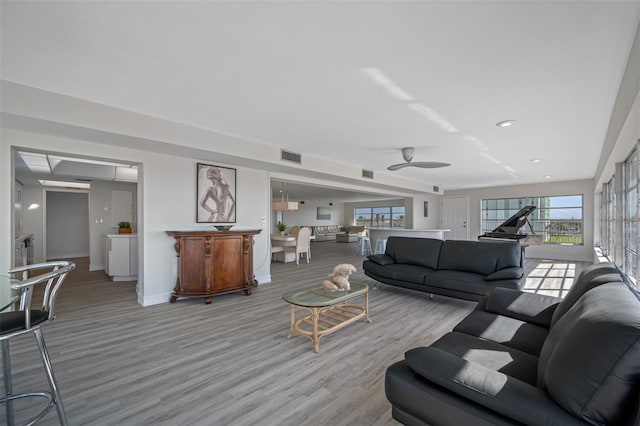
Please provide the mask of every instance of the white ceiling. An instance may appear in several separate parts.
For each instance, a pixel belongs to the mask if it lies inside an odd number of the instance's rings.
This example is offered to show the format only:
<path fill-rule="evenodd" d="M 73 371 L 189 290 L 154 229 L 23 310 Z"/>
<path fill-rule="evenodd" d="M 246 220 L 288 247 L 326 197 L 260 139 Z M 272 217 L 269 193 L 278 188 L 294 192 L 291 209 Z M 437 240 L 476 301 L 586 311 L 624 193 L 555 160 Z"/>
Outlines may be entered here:
<path fill-rule="evenodd" d="M 392 173 L 449 189 L 518 184 L 589 178 L 593 177 L 640 16 L 640 1 L 450 2 L 309 2 L 169 2 L 33 2 L 1 1 L 1 79 L 290 149 L 357 165 L 380 174 Z M 400 147 L 416 146 L 415 161 L 451 162 L 453 166 L 432 170 L 409 168 L 387 173 L 386 166 L 402 161 Z M 510 118 L 517 124 L 501 129 L 494 124 Z M 385 85 L 371 78 L 377 71 L 387 78 Z"/>

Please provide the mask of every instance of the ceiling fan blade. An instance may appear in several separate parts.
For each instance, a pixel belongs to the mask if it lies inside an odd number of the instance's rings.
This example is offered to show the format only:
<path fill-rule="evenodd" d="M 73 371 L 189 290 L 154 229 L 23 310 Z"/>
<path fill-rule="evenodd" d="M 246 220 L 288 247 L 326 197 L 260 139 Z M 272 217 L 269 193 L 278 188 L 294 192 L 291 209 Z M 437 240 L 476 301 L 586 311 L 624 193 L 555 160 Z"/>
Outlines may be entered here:
<path fill-rule="evenodd" d="M 391 171 L 395 171 L 411 165 L 413 164 L 409 163 L 401 163 L 399 164 L 395 164 L 387 167 L 387 169 Z"/>
<path fill-rule="evenodd" d="M 434 162 L 411 162 L 413 163 L 409 163 L 406 165 L 422 168 L 437 168 L 446 167 L 451 165 L 450 163 Z"/>
<path fill-rule="evenodd" d="M 407 167 L 430 168 L 438 168 L 450 166 L 451 164 L 447 163 L 435 162 L 413 162 L 409 163 L 403 163 L 392 165 L 386 168 L 391 171 L 395 171 Z"/>

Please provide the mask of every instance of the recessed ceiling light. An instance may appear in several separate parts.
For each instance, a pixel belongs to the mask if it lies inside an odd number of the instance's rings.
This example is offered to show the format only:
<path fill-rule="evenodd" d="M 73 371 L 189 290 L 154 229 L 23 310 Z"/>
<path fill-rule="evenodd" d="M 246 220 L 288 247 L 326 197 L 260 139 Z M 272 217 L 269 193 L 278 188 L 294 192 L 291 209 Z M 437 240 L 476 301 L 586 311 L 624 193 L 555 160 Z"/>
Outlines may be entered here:
<path fill-rule="evenodd" d="M 508 127 L 514 124 L 516 120 L 506 120 L 496 123 L 496 126 L 501 127 Z"/>
<path fill-rule="evenodd" d="M 552 175 L 547 175 L 543 176 L 545 179 L 549 179 L 552 178 Z"/>
<path fill-rule="evenodd" d="M 534 163 L 538 163 L 542 160 L 538 159 L 533 159 L 531 160 L 530 161 L 530 162 Z"/>

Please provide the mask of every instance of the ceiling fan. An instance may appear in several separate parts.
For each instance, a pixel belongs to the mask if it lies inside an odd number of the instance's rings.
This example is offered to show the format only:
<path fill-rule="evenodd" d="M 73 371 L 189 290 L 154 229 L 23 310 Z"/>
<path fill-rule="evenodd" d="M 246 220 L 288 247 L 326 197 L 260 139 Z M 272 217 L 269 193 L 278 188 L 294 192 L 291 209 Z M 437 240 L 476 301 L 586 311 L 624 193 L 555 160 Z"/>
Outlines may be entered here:
<path fill-rule="evenodd" d="M 406 162 L 392 165 L 386 168 L 391 171 L 395 171 L 409 166 L 413 167 L 426 168 L 437 168 L 446 167 L 451 165 L 450 163 L 434 162 L 411 162 L 413 158 L 414 154 L 414 147 L 406 147 L 402 149 L 402 153 L 403 157 Z"/>

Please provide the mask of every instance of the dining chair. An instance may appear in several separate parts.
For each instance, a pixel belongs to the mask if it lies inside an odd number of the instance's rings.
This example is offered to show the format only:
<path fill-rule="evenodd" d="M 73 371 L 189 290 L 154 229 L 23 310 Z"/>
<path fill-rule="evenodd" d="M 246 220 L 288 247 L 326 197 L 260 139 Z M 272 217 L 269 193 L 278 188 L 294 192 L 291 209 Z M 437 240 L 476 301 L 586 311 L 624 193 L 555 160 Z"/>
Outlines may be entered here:
<path fill-rule="evenodd" d="M 305 253 L 307 263 L 309 263 L 311 255 L 310 252 L 310 243 L 311 229 L 308 227 L 302 227 L 299 231 L 296 239 L 296 243 L 295 247 L 287 247 L 284 249 L 294 249 L 296 254 L 296 262 L 299 266 L 299 261 L 301 254 Z"/>
<path fill-rule="evenodd" d="M 271 249 L 271 257 L 273 262 L 274 260 L 274 254 L 281 252 L 283 252 L 284 254 L 285 248 L 286 247 L 277 245 L 274 246 L 272 242 Z"/>
<path fill-rule="evenodd" d="M 54 261 L 17 267 L 8 270 L 18 281 L 10 287 L 15 290 L 22 292 L 17 310 L 0 313 L 0 345 L 2 353 L 2 360 L 4 391 L 0 403 L 4 403 L 7 422 L 9 426 L 15 425 L 13 406 L 13 401 L 24 398 L 39 397 L 47 399 L 49 404 L 25 423 L 31 425 L 40 420 L 55 406 L 61 426 L 68 423 L 41 327 L 55 320 L 55 303 L 61 286 L 69 272 L 75 268 L 75 263 L 67 261 Z M 50 391 L 34 392 L 13 394 L 11 374 L 10 351 L 9 340 L 27 333 L 34 333 Z M 46 283 L 43 293 L 41 306 L 32 306 L 33 289 L 36 285 Z"/>

